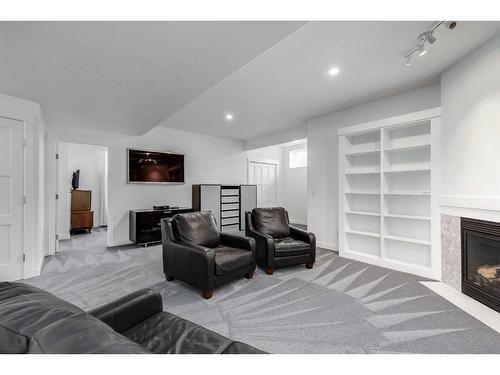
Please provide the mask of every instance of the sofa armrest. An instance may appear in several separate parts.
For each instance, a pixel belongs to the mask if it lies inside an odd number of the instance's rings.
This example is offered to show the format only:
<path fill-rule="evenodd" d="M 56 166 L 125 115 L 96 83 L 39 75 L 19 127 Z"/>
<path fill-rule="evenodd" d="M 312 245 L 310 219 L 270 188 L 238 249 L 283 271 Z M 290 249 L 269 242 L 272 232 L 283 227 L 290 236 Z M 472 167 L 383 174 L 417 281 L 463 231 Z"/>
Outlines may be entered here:
<path fill-rule="evenodd" d="M 296 239 L 307 243 L 310 244 L 311 254 L 311 261 L 313 262 L 315 261 L 316 249 L 316 239 L 314 234 L 305 230 L 302 230 L 292 226 L 290 226 L 290 235 L 291 237 Z"/>
<path fill-rule="evenodd" d="M 221 232 L 220 235 L 221 243 L 224 245 L 247 250 L 255 253 L 255 245 L 256 247 L 255 239 L 251 237 L 247 237 Z"/>
<path fill-rule="evenodd" d="M 102 306 L 92 309 L 88 313 L 107 324 L 117 332 L 121 333 L 129 329 L 152 316 L 163 311 L 163 306 L 161 294 L 150 289 L 143 289 L 136 292 L 132 293 Z"/>

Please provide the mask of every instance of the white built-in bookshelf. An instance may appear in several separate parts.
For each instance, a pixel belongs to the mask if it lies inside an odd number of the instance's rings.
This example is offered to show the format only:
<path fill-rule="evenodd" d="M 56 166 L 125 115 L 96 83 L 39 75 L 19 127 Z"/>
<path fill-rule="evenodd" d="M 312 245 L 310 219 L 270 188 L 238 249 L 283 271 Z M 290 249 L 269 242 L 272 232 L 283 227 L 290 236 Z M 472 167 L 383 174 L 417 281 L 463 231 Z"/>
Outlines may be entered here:
<path fill-rule="evenodd" d="M 349 127 L 339 130 L 339 250 L 341 256 L 427 277 L 441 279 L 440 234 L 438 200 L 440 185 L 440 108 L 433 109 Z"/>

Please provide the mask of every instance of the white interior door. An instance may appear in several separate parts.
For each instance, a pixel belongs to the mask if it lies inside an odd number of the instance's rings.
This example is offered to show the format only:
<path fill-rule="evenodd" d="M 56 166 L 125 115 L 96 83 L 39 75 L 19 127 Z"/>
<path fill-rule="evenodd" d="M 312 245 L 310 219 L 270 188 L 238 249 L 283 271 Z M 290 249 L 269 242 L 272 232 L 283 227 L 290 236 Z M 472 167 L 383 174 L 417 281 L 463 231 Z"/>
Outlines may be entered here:
<path fill-rule="evenodd" d="M 257 207 L 274 207 L 278 205 L 277 198 L 277 164 L 256 162 L 251 161 L 249 164 L 249 184 L 253 184 L 257 185 Z"/>
<path fill-rule="evenodd" d="M 24 177 L 24 126 L 23 122 L 0 117 L 0 231 L 0 281 L 13 280 L 19 279 L 23 277 L 23 234 L 24 220 L 23 216 L 24 210 L 24 185 L 23 181 Z"/>

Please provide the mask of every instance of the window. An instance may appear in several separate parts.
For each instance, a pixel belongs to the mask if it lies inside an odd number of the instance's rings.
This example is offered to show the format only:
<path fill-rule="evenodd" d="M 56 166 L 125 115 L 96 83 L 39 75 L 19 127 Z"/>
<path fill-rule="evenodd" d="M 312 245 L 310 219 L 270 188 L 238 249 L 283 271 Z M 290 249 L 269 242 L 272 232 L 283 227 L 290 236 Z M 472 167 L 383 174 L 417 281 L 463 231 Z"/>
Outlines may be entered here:
<path fill-rule="evenodd" d="M 289 168 L 296 168 L 307 167 L 307 148 L 302 148 L 300 149 L 289 150 Z"/>

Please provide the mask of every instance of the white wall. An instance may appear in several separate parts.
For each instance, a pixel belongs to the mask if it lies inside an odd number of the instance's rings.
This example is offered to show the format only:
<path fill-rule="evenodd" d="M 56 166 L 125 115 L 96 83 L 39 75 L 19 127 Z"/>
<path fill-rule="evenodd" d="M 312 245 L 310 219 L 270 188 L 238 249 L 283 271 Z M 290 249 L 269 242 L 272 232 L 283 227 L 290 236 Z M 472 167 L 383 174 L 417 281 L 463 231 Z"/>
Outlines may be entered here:
<path fill-rule="evenodd" d="M 300 145 L 287 146 L 281 148 L 282 152 L 282 177 L 280 183 L 280 188 L 283 207 L 287 209 L 291 223 L 307 225 L 307 202 L 308 198 L 307 189 L 307 167 L 293 168 L 289 168 L 289 152 L 292 150 L 307 147 L 307 144 L 298 144 Z"/>
<path fill-rule="evenodd" d="M 451 205 L 462 205 L 466 207 L 500 211 L 500 36 L 497 36 L 446 71 L 442 76 L 442 185 L 443 201 Z"/>
<path fill-rule="evenodd" d="M 437 84 L 364 104 L 312 119 L 307 122 L 308 158 L 308 200 L 307 217 L 308 229 L 316 234 L 318 246 L 337 250 L 338 246 L 338 152 L 337 129 L 348 126 L 440 106 L 440 85 Z"/>
<path fill-rule="evenodd" d="M 102 132 L 54 127 L 47 127 L 46 148 L 52 151 L 55 143 L 60 141 L 108 146 L 108 168 L 109 172 L 108 189 L 108 245 L 112 246 L 129 243 L 129 225 L 128 214 L 130 209 L 150 208 L 154 205 L 166 205 L 191 206 L 191 185 L 199 183 L 243 184 L 247 182 L 247 162 L 249 155 L 253 157 L 270 158 L 272 153 L 257 150 L 246 152 L 242 141 L 159 127 L 153 129 L 142 136 L 125 136 Z M 185 154 L 185 185 L 154 185 L 128 184 L 126 180 L 127 151 L 129 147 L 133 148 L 171 151 Z M 56 204 L 51 195 L 55 188 L 54 176 L 48 176 L 47 205 L 49 209 Z M 52 214 L 49 214 L 48 220 L 55 221 L 55 212 L 52 208 Z M 52 157 L 48 156 L 46 168 L 50 168 Z M 47 236 L 50 236 L 50 229 L 54 225 L 49 223 Z M 55 250 L 51 244 L 49 254 Z"/>

